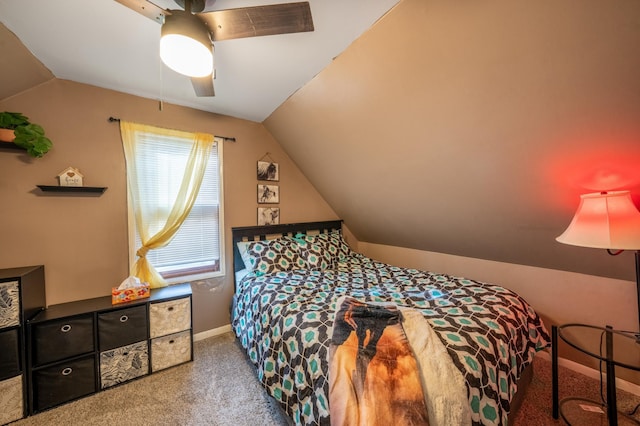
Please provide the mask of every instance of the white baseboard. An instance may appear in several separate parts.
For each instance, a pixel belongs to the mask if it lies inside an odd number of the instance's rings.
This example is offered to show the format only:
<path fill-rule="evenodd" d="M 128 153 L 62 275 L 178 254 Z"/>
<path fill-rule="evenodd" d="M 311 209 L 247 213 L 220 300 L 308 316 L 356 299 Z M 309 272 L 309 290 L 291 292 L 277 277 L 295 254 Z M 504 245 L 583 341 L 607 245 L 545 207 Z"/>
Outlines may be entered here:
<path fill-rule="evenodd" d="M 597 370 L 575 362 L 564 358 L 559 357 L 558 361 L 558 365 L 565 367 L 571 370 L 584 375 L 588 377 L 600 381 L 600 372 Z M 618 378 L 616 378 L 616 388 L 640 396 L 640 385 Z M 536 355 L 551 362 L 551 354 L 546 351 L 539 351 Z"/>
<path fill-rule="evenodd" d="M 216 336 L 224 334 L 232 331 L 231 324 L 229 324 L 219 327 L 195 334 L 194 335 L 194 341 L 197 341 Z"/>

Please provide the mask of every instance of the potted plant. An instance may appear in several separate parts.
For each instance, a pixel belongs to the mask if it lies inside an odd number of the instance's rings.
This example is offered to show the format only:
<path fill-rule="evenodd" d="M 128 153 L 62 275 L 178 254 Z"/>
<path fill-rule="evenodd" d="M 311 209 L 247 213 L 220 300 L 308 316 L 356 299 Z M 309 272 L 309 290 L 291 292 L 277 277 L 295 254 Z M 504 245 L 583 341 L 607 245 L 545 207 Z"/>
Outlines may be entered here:
<path fill-rule="evenodd" d="M 0 130 L 5 129 L 7 134 L 0 133 L 0 140 L 4 140 L 7 142 L 12 142 L 17 146 L 25 149 L 30 156 L 35 157 L 41 157 L 51 149 L 52 145 L 51 140 L 46 137 L 43 128 L 39 125 L 31 123 L 27 117 L 20 113 L 12 112 L 0 112 Z M 13 131 L 13 136 L 10 135 Z"/>

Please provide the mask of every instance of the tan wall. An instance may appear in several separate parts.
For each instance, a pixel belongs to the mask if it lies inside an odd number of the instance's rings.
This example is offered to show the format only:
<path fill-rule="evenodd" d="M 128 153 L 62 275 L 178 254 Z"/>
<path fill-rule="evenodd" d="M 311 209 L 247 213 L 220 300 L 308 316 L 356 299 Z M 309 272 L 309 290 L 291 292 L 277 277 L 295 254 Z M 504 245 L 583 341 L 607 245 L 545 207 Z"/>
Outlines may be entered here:
<path fill-rule="evenodd" d="M 497 284 L 516 292 L 531 304 L 534 309 L 540 314 L 550 333 L 552 325 L 571 323 L 581 323 L 601 326 L 608 325 L 620 330 L 637 330 L 638 313 L 635 282 L 522 265 L 512 264 L 383 245 L 359 242 L 356 249 L 369 257 L 391 264 L 465 277 Z M 565 344 L 559 344 L 559 356 L 581 363 L 595 369 L 599 368 L 598 363 L 594 358 L 588 357 Z M 616 376 L 640 385 L 640 373 L 618 368 L 616 372 Z"/>
<path fill-rule="evenodd" d="M 280 166 L 280 205 L 282 222 L 296 222 L 335 219 L 336 215 L 261 124 L 167 104 L 161 112 L 156 101 L 62 80 L 53 80 L 37 87 L 0 102 L 0 111 L 20 111 L 42 126 L 55 145 L 42 159 L 32 159 L 18 151 L 0 150 L 0 268 L 40 264 L 45 264 L 47 301 L 49 305 L 92 297 L 105 296 L 128 275 L 128 246 L 125 165 L 118 124 L 108 122 L 108 116 L 159 126 L 236 137 L 237 143 L 224 142 L 224 190 L 227 276 L 222 278 L 193 283 L 194 297 L 194 326 L 196 333 L 229 324 L 229 309 L 233 288 L 230 227 L 256 225 L 256 163 L 267 151 Z M 102 196 L 75 196 L 45 195 L 36 188 L 37 184 L 57 185 L 57 174 L 69 166 L 77 167 L 85 176 L 85 185 L 109 187 Z"/>

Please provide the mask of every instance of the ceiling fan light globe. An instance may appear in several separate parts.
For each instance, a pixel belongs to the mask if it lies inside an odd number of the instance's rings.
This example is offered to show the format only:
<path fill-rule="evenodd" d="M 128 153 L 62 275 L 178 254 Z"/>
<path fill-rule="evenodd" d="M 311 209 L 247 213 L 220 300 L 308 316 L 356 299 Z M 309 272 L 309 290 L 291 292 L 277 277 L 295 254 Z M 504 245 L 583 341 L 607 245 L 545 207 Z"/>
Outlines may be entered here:
<path fill-rule="evenodd" d="M 203 77 L 212 74 L 213 68 L 213 58 L 211 48 L 204 45 L 198 41 L 184 35 L 176 34 L 168 34 L 161 37 L 160 44 L 160 56 L 164 64 L 178 73 L 192 77 Z"/>
<path fill-rule="evenodd" d="M 172 10 L 170 14 L 166 15 L 161 29 L 160 50 L 160 56 L 162 60 L 168 67 L 177 72 L 192 77 L 203 77 L 211 74 L 213 70 L 212 42 L 206 24 L 188 11 Z"/>

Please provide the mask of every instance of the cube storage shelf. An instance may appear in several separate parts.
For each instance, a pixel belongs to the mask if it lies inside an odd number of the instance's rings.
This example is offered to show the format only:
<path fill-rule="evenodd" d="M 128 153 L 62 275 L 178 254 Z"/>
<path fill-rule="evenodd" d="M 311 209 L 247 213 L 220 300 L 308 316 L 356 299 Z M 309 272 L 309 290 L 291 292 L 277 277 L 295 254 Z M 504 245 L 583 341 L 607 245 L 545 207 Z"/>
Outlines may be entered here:
<path fill-rule="evenodd" d="M 5 424 L 20 419 L 28 413 L 27 394 L 28 385 L 25 354 L 25 345 L 26 341 L 25 322 L 44 309 L 46 304 L 45 295 L 44 265 L 17 268 L 0 269 L 0 424 Z"/>
<path fill-rule="evenodd" d="M 152 290 L 149 298 L 113 305 L 110 296 L 54 305 L 41 312 L 28 322 L 28 330 L 30 351 L 28 356 L 30 413 L 34 414 L 160 370 L 193 360 L 192 297 L 190 283 Z"/>

